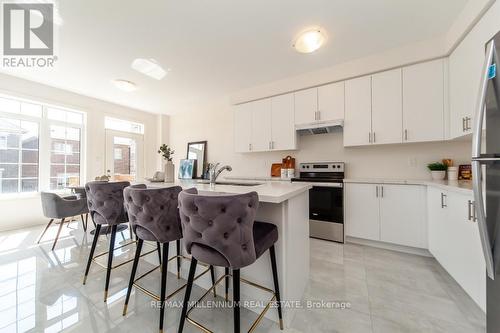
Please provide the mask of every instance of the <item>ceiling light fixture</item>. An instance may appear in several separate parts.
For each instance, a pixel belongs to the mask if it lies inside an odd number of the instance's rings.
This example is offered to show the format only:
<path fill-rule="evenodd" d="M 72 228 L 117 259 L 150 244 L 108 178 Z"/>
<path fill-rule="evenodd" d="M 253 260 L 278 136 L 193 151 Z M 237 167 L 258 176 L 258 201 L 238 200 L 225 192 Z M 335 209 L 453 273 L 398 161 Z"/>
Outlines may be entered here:
<path fill-rule="evenodd" d="M 117 79 L 112 81 L 116 88 L 126 92 L 132 92 L 136 90 L 137 90 L 137 85 L 134 83 L 130 81 L 121 79 Z"/>
<path fill-rule="evenodd" d="M 137 58 L 131 63 L 131 68 L 137 71 L 154 79 L 159 80 L 163 79 L 167 73 L 168 70 L 163 69 L 156 60 L 152 59 Z"/>
<path fill-rule="evenodd" d="M 323 45 L 327 38 L 324 30 L 318 27 L 310 28 L 301 32 L 295 40 L 292 46 L 300 53 L 311 53 L 319 49 Z"/>

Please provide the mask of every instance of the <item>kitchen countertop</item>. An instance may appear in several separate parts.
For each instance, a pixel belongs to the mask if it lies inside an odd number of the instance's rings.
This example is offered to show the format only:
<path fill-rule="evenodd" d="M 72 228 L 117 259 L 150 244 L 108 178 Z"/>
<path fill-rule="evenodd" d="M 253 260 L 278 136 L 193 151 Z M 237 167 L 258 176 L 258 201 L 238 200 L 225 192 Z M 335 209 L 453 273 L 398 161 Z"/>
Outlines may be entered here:
<path fill-rule="evenodd" d="M 184 189 L 195 187 L 202 194 L 218 193 L 219 194 L 242 194 L 254 191 L 258 193 L 260 202 L 275 203 L 281 203 L 289 199 L 294 197 L 303 192 L 308 190 L 312 187 L 307 184 L 286 182 L 268 181 L 259 182 L 259 185 L 253 186 L 241 186 L 235 185 L 217 184 L 212 186 L 205 181 L 189 180 L 178 180 L 173 183 L 151 182 L 144 182 L 149 187 L 154 188 L 163 187 L 180 186 Z M 252 181 L 238 181 L 244 183 L 252 183 Z"/>
<path fill-rule="evenodd" d="M 228 181 L 242 180 L 265 181 L 273 181 L 288 182 L 292 181 L 289 179 L 284 179 L 280 177 L 263 176 L 259 177 L 241 176 L 227 176 L 223 178 Z"/>
<path fill-rule="evenodd" d="M 415 180 L 393 179 L 371 179 L 367 178 L 365 179 L 359 178 L 361 179 L 344 179 L 344 183 L 354 183 L 385 184 L 418 185 L 431 186 L 439 188 L 446 190 L 457 192 L 465 194 L 472 194 L 472 181 L 464 180 L 454 181 L 444 180 L 440 181 L 434 180 Z"/>

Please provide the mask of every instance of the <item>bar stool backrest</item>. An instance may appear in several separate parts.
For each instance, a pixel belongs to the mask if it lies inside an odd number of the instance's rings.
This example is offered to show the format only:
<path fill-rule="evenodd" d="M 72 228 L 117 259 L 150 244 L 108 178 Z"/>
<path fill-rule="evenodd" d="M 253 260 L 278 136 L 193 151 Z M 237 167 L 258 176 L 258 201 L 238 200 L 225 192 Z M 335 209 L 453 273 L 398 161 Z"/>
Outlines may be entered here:
<path fill-rule="evenodd" d="M 180 186 L 165 188 L 157 188 L 143 189 L 131 187 L 125 188 L 124 193 L 125 206 L 133 229 L 139 238 L 144 240 L 165 243 L 182 238 L 181 224 L 179 215 L 178 204 L 178 196 L 182 189 Z"/>
<path fill-rule="evenodd" d="M 214 196 L 198 195 L 197 189 L 193 188 L 181 192 L 179 196 L 179 208 L 183 231 L 184 242 L 187 252 L 191 254 L 197 259 L 211 265 L 227 267 L 238 269 L 249 265 L 256 261 L 256 256 L 253 233 L 253 226 L 259 202 L 257 192 L 252 192 L 239 195 L 228 195 Z"/>
<path fill-rule="evenodd" d="M 114 225 L 126 222 L 128 222 L 127 214 L 125 213 L 123 195 L 123 189 L 130 185 L 129 181 L 121 182 L 114 182 L 94 181 L 86 184 L 85 187 L 89 211 L 93 221 L 97 224 L 101 224 Z"/>

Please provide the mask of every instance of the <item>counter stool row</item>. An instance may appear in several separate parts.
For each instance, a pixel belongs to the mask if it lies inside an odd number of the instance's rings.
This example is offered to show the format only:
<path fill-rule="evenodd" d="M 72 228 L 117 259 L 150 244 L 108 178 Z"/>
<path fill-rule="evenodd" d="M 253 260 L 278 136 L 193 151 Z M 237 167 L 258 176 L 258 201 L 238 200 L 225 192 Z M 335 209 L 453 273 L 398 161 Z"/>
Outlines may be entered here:
<path fill-rule="evenodd" d="M 123 312 L 126 314 L 131 292 L 134 286 L 160 302 L 159 333 L 163 332 L 165 305 L 166 300 L 185 288 L 185 292 L 178 332 L 182 332 L 186 320 L 205 332 L 213 331 L 188 316 L 194 310 L 199 302 L 212 292 L 216 296 L 216 286 L 224 280 L 227 301 L 228 298 L 229 278 L 233 281 L 233 302 L 234 332 L 240 332 L 240 281 L 268 292 L 271 296 L 269 303 L 250 328 L 249 332 L 253 331 L 273 302 L 276 301 L 280 327 L 283 330 L 282 313 L 274 244 L 278 239 L 277 227 L 273 224 L 255 221 L 259 200 L 256 192 L 237 195 L 206 196 L 198 194 L 195 188 L 182 191 L 182 187 L 176 186 L 165 188 L 148 188 L 144 185 L 131 186 L 129 182 L 104 182 L 96 181 L 85 184 L 86 198 L 90 215 L 96 227 L 84 276 L 85 285 L 92 262 L 99 263 L 94 259 L 107 254 L 106 277 L 104 291 L 104 302 L 107 298 L 110 278 L 112 269 L 133 261 Z M 240 269 L 250 265 L 269 249 L 274 290 L 256 284 L 240 277 Z M 117 226 L 129 222 L 135 238 L 120 247 L 136 245 L 134 259 L 112 266 Z M 166 293 L 168 261 L 177 260 L 177 277 L 180 278 L 181 260 L 191 260 L 187 283 L 168 295 Z M 188 308 L 193 284 L 195 280 L 210 271 L 213 285 L 192 307 Z M 157 269 L 161 270 L 160 295 L 156 295 L 138 283 L 138 280 Z M 159 265 L 136 279 L 136 274 L 140 258 L 155 251 L 159 254 Z M 94 256 L 102 225 L 107 226 L 111 231 L 108 251 Z M 169 259 L 169 243 L 175 241 L 177 246 L 177 254 Z M 156 249 L 143 253 L 144 241 L 156 243 Z M 214 266 L 224 267 L 224 275 L 215 281 Z M 182 238 L 187 253 L 192 257 L 182 255 L 180 248 Z M 195 276 L 198 264 L 205 266 L 206 270 Z"/>

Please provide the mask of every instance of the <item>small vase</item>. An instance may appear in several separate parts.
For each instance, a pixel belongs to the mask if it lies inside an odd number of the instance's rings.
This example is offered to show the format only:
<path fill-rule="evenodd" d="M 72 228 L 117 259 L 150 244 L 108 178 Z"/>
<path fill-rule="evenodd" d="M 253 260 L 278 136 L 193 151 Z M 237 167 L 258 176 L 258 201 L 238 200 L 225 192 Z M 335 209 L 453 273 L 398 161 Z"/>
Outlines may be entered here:
<path fill-rule="evenodd" d="M 433 180 L 444 180 L 446 176 L 446 171 L 431 171 L 431 175 Z"/>
<path fill-rule="evenodd" d="M 173 183 L 174 181 L 174 164 L 170 161 L 169 161 L 165 164 L 164 169 L 164 182 L 167 183 Z"/>

